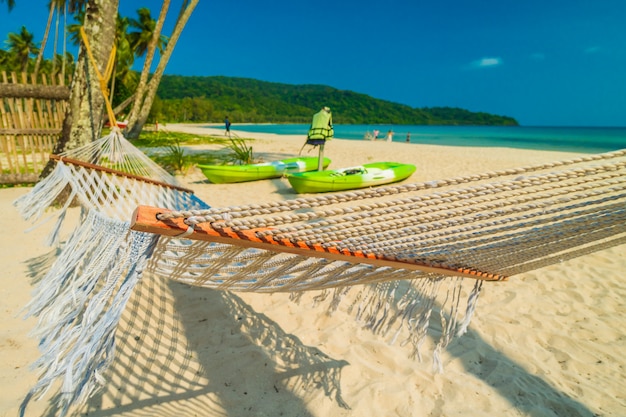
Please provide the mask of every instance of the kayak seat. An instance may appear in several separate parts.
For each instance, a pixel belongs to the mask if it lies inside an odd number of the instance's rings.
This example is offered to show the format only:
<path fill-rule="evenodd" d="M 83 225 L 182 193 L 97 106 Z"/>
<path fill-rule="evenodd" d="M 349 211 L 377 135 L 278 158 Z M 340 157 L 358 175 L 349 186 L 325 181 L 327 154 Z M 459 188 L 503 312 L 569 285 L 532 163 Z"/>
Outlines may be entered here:
<path fill-rule="evenodd" d="M 360 167 L 356 167 L 354 168 L 350 168 L 339 171 L 334 172 L 329 175 L 337 177 L 352 175 L 363 174 L 367 172 L 366 168 Z"/>

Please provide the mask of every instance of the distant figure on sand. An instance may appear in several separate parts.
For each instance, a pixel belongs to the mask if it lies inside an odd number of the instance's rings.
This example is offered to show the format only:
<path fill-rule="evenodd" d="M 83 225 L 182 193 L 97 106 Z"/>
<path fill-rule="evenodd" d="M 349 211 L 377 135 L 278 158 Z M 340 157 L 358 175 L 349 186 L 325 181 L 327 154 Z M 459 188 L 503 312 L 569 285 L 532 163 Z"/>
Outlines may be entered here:
<path fill-rule="evenodd" d="M 379 129 L 378 131 L 377 129 L 373 131 L 373 139 L 376 140 L 377 140 L 379 133 Z"/>
<path fill-rule="evenodd" d="M 387 142 L 392 142 L 393 136 L 393 131 L 391 130 L 389 130 L 386 137 Z"/>
<path fill-rule="evenodd" d="M 230 129 L 231 123 L 228 116 L 226 116 L 224 121 L 225 125 L 225 135 L 230 137 Z"/>
<path fill-rule="evenodd" d="M 410 141 L 410 132 L 407 132 L 406 141 L 408 144 Z"/>

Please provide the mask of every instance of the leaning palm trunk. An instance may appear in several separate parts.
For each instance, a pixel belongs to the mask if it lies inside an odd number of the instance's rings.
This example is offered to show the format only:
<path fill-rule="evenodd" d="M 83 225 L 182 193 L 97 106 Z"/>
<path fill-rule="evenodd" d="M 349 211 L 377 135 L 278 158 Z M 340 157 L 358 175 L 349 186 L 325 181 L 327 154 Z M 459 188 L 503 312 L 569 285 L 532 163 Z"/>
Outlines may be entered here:
<path fill-rule="evenodd" d="M 62 79 L 65 80 L 66 61 L 67 31 L 67 20 L 66 22 L 67 14 L 67 4 L 64 5 L 63 18 L 63 51 L 62 56 L 63 56 L 61 72 L 62 76 Z"/>
<path fill-rule="evenodd" d="M 55 20 L 55 30 L 53 43 L 52 66 L 52 73 L 54 74 L 56 71 L 56 62 L 57 50 L 58 40 L 59 26 L 59 22 L 60 6 L 56 4 L 55 9 L 56 13 Z"/>
<path fill-rule="evenodd" d="M 137 88 L 134 96 L 133 105 L 128 120 L 131 127 L 135 125 L 140 108 L 141 108 L 152 63 L 158 42 L 169 7 L 170 1 L 166 0 L 163 3 L 158 20 L 154 29 L 150 43 L 147 48 L 146 57 Z"/>
<path fill-rule="evenodd" d="M 47 22 L 43 38 L 40 49 L 37 56 L 34 73 L 36 77 L 37 76 L 43 56 L 49 34 L 49 31 L 54 13 L 55 5 L 54 1 L 50 1 L 50 8 Z M 53 56 L 53 62 L 54 60 L 54 54 Z"/>
<path fill-rule="evenodd" d="M 180 14 L 173 32 L 169 40 L 165 51 L 160 60 L 156 70 L 152 78 L 146 87 L 145 91 L 137 91 L 137 98 L 133 107 L 133 114 L 136 114 L 136 119 L 129 119 L 129 125 L 125 133 L 126 137 L 130 139 L 137 138 L 143 127 L 146 122 L 160 82 L 166 66 L 173 52 L 175 46 L 188 20 L 199 1 L 200 0 L 190 0 L 187 4 L 182 6 Z"/>

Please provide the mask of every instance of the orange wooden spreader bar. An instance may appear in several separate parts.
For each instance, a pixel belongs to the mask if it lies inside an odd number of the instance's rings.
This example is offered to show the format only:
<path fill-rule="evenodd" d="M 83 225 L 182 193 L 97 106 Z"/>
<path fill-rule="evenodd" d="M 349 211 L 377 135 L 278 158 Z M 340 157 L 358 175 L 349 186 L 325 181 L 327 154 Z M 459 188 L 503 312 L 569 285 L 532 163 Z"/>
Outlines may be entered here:
<path fill-rule="evenodd" d="M 408 260 L 391 259 L 377 254 L 317 245 L 310 245 L 301 241 L 294 242 L 287 239 L 275 239 L 271 236 L 259 236 L 257 232 L 268 229 L 255 229 L 240 231 L 235 231 L 230 228 L 213 228 L 209 222 L 195 225 L 192 233 L 186 234 L 184 238 L 189 239 L 207 241 L 268 250 L 276 252 L 286 252 L 306 256 L 345 261 L 353 263 L 363 263 L 378 266 L 382 266 L 455 276 L 492 281 L 503 281 L 509 279 L 506 276 L 478 271 L 468 268 L 461 268 L 457 269 L 441 267 L 435 267 Z M 166 209 L 146 206 L 140 206 L 134 211 L 131 223 L 132 230 L 173 237 L 178 236 L 188 231 L 189 227 L 184 222 L 183 218 L 159 220 L 157 215 L 171 211 Z"/>

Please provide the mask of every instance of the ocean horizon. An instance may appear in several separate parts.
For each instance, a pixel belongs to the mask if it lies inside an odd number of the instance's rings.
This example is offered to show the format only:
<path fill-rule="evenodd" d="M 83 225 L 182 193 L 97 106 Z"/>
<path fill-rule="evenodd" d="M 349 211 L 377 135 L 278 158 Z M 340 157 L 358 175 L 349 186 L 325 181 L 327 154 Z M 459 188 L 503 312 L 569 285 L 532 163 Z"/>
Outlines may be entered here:
<path fill-rule="evenodd" d="M 335 138 L 353 140 L 366 140 L 367 135 L 372 135 L 375 129 L 379 131 L 378 140 L 383 140 L 390 129 L 393 133 L 393 142 L 408 142 L 412 144 L 428 144 L 471 147 L 505 147 L 522 149 L 545 150 L 587 153 L 602 153 L 626 148 L 626 127 L 557 127 L 535 126 L 441 126 L 419 125 L 346 125 L 334 124 Z M 305 138 L 309 128 L 308 124 L 234 124 L 230 127 L 232 132 L 268 133 L 280 135 L 301 135 Z"/>

